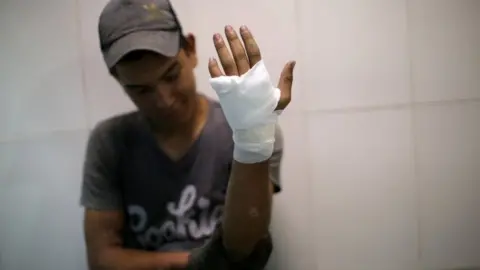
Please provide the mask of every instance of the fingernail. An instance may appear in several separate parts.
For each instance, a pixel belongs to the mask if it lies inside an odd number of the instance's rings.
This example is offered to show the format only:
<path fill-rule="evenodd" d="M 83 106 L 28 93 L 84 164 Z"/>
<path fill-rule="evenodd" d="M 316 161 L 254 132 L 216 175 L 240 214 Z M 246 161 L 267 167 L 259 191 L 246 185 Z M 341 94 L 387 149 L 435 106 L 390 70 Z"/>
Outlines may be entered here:
<path fill-rule="evenodd" d="M 221 35 L 217 33 L 215 34 L 214 35 L 214 40 L 217 41 L 221 41 Z"/>
<path fill-rule="evenodd" d="M 214 57 L 210 57 L 209 60 L 210 65 L 211 64 L 215 63 L 215 61 Z"/>
<path fill-rule="evenodd" d="M 248 31 L 248 30 L 247 26 L 243 25 L 240 27 L 240 30 L 244 32 Z"/>
<path fill-rule="evenodd" d="M 226 25 L 228 26 L 225 26 L 226 31 L 231 32 L 233 32 L 234 31 L 232 26 L 230 25 Z"/>

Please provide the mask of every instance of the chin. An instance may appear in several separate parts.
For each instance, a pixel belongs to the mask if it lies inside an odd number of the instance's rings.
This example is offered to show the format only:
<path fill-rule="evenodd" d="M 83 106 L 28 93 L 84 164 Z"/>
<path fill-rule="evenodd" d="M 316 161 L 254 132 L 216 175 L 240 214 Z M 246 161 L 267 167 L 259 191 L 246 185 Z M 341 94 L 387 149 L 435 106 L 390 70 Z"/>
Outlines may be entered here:
<path fill-rule="evenodd" d="M 185 110 L 182 115 L 179 115 L 179 121 L 181 121 L 183 123 L 191 122 L 193 120 L 196 113 L 196 111 L 195 107 L 186 107 Z"/>
<path fill-rule="evenodd" d="M 187 124 L 193 121 L 197 112 L 197 99 L 191 99 L 186 102 L 179 104 L 172 110 L 168 112 L 160 112 L 154 113 L 154 117 L 149 117 L 159 126 L 169 126 L 173 128 L 175 126 Z"/>
<path fill-rule="evenodd" d="M 194 119 L 195 111 L 196 113 L 195 107 L 191 106 L 180 107 L 175 113 L 170 114 L 170 116 L 162 118 L 164 119 L 168 119 L 171 125 L 185 124 L 190 122 Z"/>
<path fill-rule="evenodd" d="M 197 109 L 199 105 L 198 99 L 196 97 L 191 99 L 185 104 L 184 111 L 185 112 L 184 117 L 185 117 L 187 121 L 190 120 L 192 120 L 197 112 Z"/>

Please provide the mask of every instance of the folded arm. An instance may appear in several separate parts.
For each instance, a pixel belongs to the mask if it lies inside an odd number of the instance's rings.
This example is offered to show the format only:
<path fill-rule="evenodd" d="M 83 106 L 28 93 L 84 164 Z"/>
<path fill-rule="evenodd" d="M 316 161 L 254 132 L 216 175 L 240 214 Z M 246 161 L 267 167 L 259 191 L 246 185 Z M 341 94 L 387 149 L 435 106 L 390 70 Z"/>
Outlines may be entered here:
<path fill-rule="evenodd" d="M 186 266 L 189 254 L 180 252 L 152 252 L 129 249 L 122 248 L 122 240 L 121 233 L 123 228 L 124 220 L 122 212 L 116 211 L 106 211 L 86 210 L 84 224 L 89 266 L 91 270 L 154 270 L 163 269 L 182 268 Z"/>
<path fill-rule="evenodd" d="M 121 194 L 117 179 L 118 163 L 116 149 L 116 137 L 111 134 L 118 134 L 111 122 L 102 122 L 95 127 L 90 136 L 87 147 L 84 167 L 81 200 L 81 204 L 85 207 L 84 230 L 89 266 L 91 270 L 152 270 L 178 268 L 182 268 L 186 266 L 189 254 L 177 252 L 166 253 L 145 251 L 123 248 L 122 232 L 124 228 L 125 218 L 122 209 Z"/>

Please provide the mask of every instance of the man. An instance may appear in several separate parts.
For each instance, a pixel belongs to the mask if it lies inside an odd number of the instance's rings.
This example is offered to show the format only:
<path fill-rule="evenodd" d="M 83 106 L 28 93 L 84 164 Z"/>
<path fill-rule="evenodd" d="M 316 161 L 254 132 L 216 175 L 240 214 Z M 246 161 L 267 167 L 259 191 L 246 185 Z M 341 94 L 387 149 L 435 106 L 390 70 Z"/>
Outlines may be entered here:
<path fill-rule="evenodd" d="M 225 115 L 232 115 L 234 108 L 225 102 L 219 104 L 196 92 L 194 70 L 197 64 L 194 35 L 183 35 L 181 26 L 168 0 L 111 0 L 102 11 L 99 23 L 99 32 L 101 48 L 108 69 L 137 107 L 138 111 L 116 116 L 98 123 L 90 135 L 85 159 L 81 202 L 85 209 L 84 229 L 90 269 L 142 270 L 165 269 L 263 269 L 271 252 L 271 240 L 268 234 L 272 194 L 279 191 L 279 165 L 282 153 L 282 140 L 279 129 L 268 132 L 274 121 L 262 126 L 239 129 Z M 244 75 L 257 63 L 262 63 L 260 52 L 249 30 L 243 27 L 239 35 L 230 27 L 226 27 L 225 32 L 233 57 L 221 35 L 214 35 L 214 42 L 224 74 L 215 60 L 210 60 L 209 67 L 212 80 Z M 282 74 L 279 86 L 282 92 L 275 110 L 283 110 L 290 101 L 291 79 L 294 63 L 288 63 Z M 248 100 L 237 98 L 239 108 L 248 107 Z M 268 145 L 274 141 L 273 152 Z M 240 36 L 247 46 L 244 50 Z M 252 148 L 248 145 L 265 146 Z"/>

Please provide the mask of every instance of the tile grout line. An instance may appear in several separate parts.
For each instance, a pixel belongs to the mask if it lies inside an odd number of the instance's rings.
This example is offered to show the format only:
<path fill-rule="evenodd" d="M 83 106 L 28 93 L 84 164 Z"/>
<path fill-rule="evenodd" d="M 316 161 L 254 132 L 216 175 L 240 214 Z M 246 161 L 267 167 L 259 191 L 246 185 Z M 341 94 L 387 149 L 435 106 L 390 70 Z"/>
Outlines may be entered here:
<path fill-rule="evenodd" d="M 416 268 L 422 269 L 423 252 L 422 251 L 423 242 L 422 229 L 423 225 L 422 210 L 422 185 L 420 180 L 417 159 L 418 161 L 417 129 L 416 131 L 417 115 L 417 107 L 424 105 L 425 106 L 431 105 L 434 103 L 415 103 L 415 96 L 416 90 L 414 80 L 414 65 L 413 61 L 414 57 L 413 39 L 411 23 L 410 4 L 410 0 L 405 0 L 406 31 L 406 40 L 407 38 L 406 46 L 408 56 L 409 74 L 410 102 L 412 106 L 410 109 L 410 114 L 411 154 L 410 152 L 413 175 L 413 182 L 416 211 L 416 249 L 417 263 Z M 451 101 L 452 104 L 458 103 L 458 101 Z M 441 102 L 436 102 L 435 104 L 441 104 Z"/>
<path fill-rule="evenodd" d="M 453 105 L 473 103 L 480 103 L 480 98 L 472 98 L 470 99 L 466 99 L 448 100 L 440 101 L 418 102 L 413 104 L 413 105 L 405 103 L 405 104 L 388 105 L 384 106 L 368 107 L 355 107 L 338 109 L 316 110 L 306 110 L 300 111 L 297 113 L 303 114 L 307 116 L 314 114 L 339 114 L 362 113 L 374 112 L 388 110 L 397 110 L 404 109 L 413 108 L 412 112 L 419 107 L 425 106 Z M 16 136 L 15 138 L 0 138 L 0 144 L 33 140 L 38 136 L 46 136 L 60 132 L 72 132 L 84 130 L 89 131 L 92 129 L 88 124 L 86 127 L 72 128 L 58 128 L 47 131 L 40 131 L 32 133 L 32 134 Z"/>
<path fill-rule="evenodd" d="M 303 16 L 301 16 L 302 1 L 293 1 L 294 17 L 295 25 L 294 29 L 296 34 L 295 51 L 295 56 L 300 59 L 295 59 L 297 63 L 301 61 L 300 57 L 301 55 L 300 50 L 302 43 L 303 45 L 302 38 L 306 35 L 303 35 L 301 24 Z M 306 172 L 307 181 L 306 185 L 308 189 L 307 198 L 307 204 L 313 212 L 314 201 L 312 171 L 312 165 L 309 161 L 309 154 L 303 153 L 306 155 L 307 173 Z M 302 150 L 307 150 L 311 140 L 310 139 L 309 125 L 311 112 L 307 111 L 300 112 L 301 122 L 301 126 L 304 132 L 303 133 L 305 137 L 306 147 L 304 144 Z M 318 243 L 310 238 L 307 244 L 312 260 L 311 263 L 314 269 L 319 269 L 319 263 L 315 255 L 315 251 L 318 250 Z M 314 224 L 315 220 L 313 213 L 312 215 L 307 215 L 307 229 L 311 232 L 315 232 L 314 228 L 317 228 Z M 302 101 L 306 101 L 306 94 L 301 90 L 299 100 Z M 304 82 L 300 74 L 300 83 Z"/>
<path fill-rule="evenodd" d="M 75 0 L 75 13 L 76 29 L 77 49 L 79 53 L 79 58 L 81 74 L 81 87 L 84 104 L 84 113 L 85 121 L 87 129 L 91 126 L 91 117 L 89 109 L 88 96 L 87 90 L 86 69 L 86 54 L 84 49 L 82 45 L 83 45 L 82 31 L 81 9 L 79 0 Z"/>
<path fill-rule="evenodd" d="M 0 139 L 0 145 L 3 144 L 29 142 L 41 140 L 48 137 L 53 136 L 60 134 L 70 133 L 77 132 L 81 132 L 83 131 L 87 133 L 90 132 L 91 129 L 87 127 L 82 128 L 82 127 L 78 128 L 70 128 L 60 129 L 62 128 L 57 129 L 53 129 L 49 131 L 43 132 L 36 132 L 28 135 L 15 137 L 15 139 L 10 138 L 4 139 Z"/>
<path fill-rule="evenodd" d="M 426 107 L 433 106 L 454 105 L 472 103 L 476 103 L 480 102 L 480 98 L 463 98 L 459 99 L 431 101 L 409 102 L 393 104 L 383 105 L 363 106 L 338 108 L 326 109 L 308 109 L 304 111 L 313 113 L 338 114 L 352 113 L 371 112 L 387 110 L 394 110 L 411 108 Z"/>

